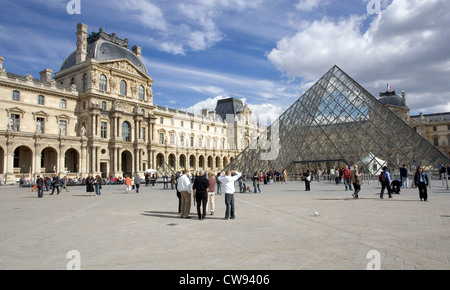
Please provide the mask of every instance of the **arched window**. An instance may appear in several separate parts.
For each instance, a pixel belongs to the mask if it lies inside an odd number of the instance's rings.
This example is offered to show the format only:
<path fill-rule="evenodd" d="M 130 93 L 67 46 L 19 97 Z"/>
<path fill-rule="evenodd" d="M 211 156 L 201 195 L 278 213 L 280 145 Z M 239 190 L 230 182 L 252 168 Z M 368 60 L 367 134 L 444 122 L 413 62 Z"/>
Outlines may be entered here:
<path fill-rule="evenodd" d="M 120 93 L 121 95 L 126 96 L 127 94 L 127 83 L 123 80 L 121 80 L 120 85 Z"/>
<path fill-rule="evenodd" d="M 145 95 L 145 91 L 143 86 L 141 84 L 139 87 L 139 98 L 140 100 L 144 100 Z"/>
<path fill-rule="evenodd" d="M 131 126 L 128 122 L 124 121 L 122 125 L 122 140 L 125 142 L 131 142 Z"/>
<path fill-rule="evenodd" d="M 107 79 L 105 75 L 103 74 L 100 75 L 99 84 L 99 90 L 106 91 L 107 89 Z"/>
<path fill-rule="evenodd" d="M 87 89 L 87 83 L 88 77 L 87 79 L 87 75 L 86 72 L 83 76 L 83 91 L 86 91 Z"/>

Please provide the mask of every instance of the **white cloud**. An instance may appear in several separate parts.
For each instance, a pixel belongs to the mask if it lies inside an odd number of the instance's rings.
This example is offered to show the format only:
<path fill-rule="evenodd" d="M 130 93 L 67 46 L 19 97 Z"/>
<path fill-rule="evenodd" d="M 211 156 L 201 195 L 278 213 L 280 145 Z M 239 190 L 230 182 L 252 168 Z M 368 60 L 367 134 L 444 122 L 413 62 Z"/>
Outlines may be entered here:
<path fill-rule="evenodd" d="M 297 3 L 296 8 L 297 10 L 305 12 L 310 12 L 319 6 L 321 0 L 301 0 Z"/>
<path fill-rule="evenodd" d="M 291 78 L 303 78 L 304 82 L 315 81 L 334 65 L 338 65 L 351 76 L 374 94 L 384 89 L 388 80 L 398 91 L 405 90 L 410 97 L 408 104 L 414 108 L 432 108 L 428 101 L 429 97 L 442 104 L 448 99 L 448 81 L 450 74 L 448 67 L 441 64 L 450 63 L 450 44 L 449 19 L 450 1 L 394 0 L 381 14 L 374 17 L 366 31 L 361 31 L 365 21 L 369 20 L 368 15 L 343 17 L 338 21 L 332 21 L 326 18 L 312 22 L 293 36 L 286 37 L 277 42 L 277 47 L 268 54 L 268 59 L 281 71 Z"/>

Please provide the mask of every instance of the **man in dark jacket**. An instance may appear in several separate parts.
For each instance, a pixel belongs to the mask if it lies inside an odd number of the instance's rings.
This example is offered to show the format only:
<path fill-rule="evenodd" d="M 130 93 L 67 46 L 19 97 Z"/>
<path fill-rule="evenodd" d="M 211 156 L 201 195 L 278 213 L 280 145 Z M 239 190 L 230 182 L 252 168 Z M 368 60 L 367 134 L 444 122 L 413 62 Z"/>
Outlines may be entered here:
<path fill-rule="evenodd" d="M 42 198 L 43 197 L 43 193 L 44 179 L 38 175 L 37 178 L 36 182 L 37 186 L 37 190 L 38 198 Z"/>
<path fill-rule="evenodd" d="M 52 180 L 52 191 L 50 195 L 53 195 L 54 194 L 54 190 L 57 189 L 57 195 L 59 195 L 60 191 L 60 180 L 59 178 L 55 173 Z"/>
<path fill-rule="evenodd" d="M 209 186 L 209 182 L 203 171 L 204 170 L 200 170 L 194 180 L 193 187 L 194 191 L 195 189 L 194 197 L 197 203 L 197 211 L 199 220 L 203 220 L 205 218 L 206 214 L 206 209 L 207 201 L 208 197 L 207 190 Z M 202 213 L 200 209 L 200 208 L 202 205 Z"/>

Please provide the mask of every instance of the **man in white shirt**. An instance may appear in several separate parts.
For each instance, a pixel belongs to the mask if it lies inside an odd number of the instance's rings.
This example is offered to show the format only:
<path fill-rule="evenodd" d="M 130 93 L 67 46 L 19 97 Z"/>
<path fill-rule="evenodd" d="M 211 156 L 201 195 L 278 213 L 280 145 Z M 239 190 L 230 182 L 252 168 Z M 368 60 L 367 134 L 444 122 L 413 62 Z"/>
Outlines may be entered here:
<path fill-rule="evenodd" d="M 223 189 L 225 192 L 225 202 L 226 206 L 225 219 L 230 219 L 228 218 L 234 219 L 235 217 L 234 197 L 235 187 L 235 181 L 237 181 L 241 176 L 241 172 L 227 170 L 224 176 L 223 172 L 222 175 L 217 179 L 222 183 Z M 233 176 L 231 175 L 234 174 Z"/>
<path fill-rule="evenodd" d="M 189 213 L 190 215 L 191 201 L 192 185 L 190 180 L 188 176 L 189 175 L 189 171 L 188 170 L 184 170 L 182 175 L 179 177 L 177 181 L 178 183 L 177 187 L 181 194 L 181 205 L 180 209 L 181 213 L 181 218 L 190 218 Z"/>

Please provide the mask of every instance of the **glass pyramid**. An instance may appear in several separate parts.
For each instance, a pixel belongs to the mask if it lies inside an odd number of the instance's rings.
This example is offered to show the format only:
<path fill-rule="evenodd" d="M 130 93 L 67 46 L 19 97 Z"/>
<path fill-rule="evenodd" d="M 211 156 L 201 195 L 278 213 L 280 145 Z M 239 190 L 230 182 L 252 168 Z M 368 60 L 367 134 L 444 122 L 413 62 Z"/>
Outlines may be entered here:
<path fill-rule="evenodd" d="M 449 159 L 417 133 L 406 123 L 382 104 L 361 86 L 338 67 L 334 66 L 302 96 L 276 120 L 273 124 L 234 159 L 225 169 L 238 169 L 251 175 L 256 171 L 280 170 L 289 168 L 296 163 L 322 163 L 329 162 L 350 165 L 358 164 L 363 172 L 377 174 L 382 166 L 386 165 L 391 171 L 397 171 L 404 163 L 412 172 L 419 166 L 424 166 L 428 169 L 435 169 L 442 163 L 450 163 Z"/>

